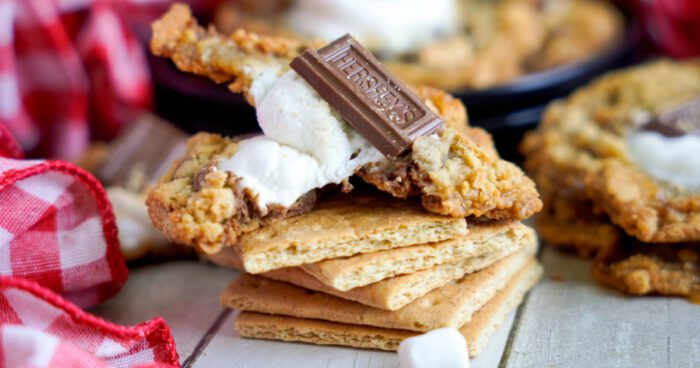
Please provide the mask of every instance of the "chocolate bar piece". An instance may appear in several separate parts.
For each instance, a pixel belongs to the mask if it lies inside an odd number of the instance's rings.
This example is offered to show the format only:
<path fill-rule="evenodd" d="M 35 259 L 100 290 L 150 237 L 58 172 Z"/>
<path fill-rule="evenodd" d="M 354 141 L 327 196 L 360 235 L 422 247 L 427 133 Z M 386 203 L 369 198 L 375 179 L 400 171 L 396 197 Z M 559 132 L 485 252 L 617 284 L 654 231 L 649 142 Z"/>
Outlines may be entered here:
<path fill-rule="evenodd" d="M 677 107 L 664 112 L 653 118 L 641 128 L 644 130 L 653 131 L 669 137 L 675 137 L 690 134 L 700 134 L 700 96 L 694 99 Z"/>
<path fill-rule="evenodd" d="M 406 151 L 417 137 L 431 134 L 442 126 L 442 119 L 433 112 L 401 82 L 388 72 L 373 55 L 349 35 L 346 35 L 318 50 L 307 50 L 291 62 L 291 67 L 305 79 L 343 118 L 387 157 L 396 157 Z"/>

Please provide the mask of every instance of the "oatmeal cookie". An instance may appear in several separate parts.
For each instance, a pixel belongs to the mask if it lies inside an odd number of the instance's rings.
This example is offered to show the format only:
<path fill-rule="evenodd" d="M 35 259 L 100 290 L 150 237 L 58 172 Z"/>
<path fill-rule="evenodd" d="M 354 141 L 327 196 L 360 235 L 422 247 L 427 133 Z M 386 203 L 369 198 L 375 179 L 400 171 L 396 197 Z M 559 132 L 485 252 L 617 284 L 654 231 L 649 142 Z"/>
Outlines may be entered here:
<path fill-rule="evenodd" d="M 600 248 L 617 244 L 623 232 L 617 227 L 610 223 L 606 216 L 594 213 L 589 202 L 576 202 L 566 198 L 543 196 L 544 207 L 535 220 L 535 225 L 541 238 L 547 243 L 565 249 L 571 249 L 581 256 L 587 258 L 593 257 Z"/>
<path fill-rule="evenodd" d="M 568 200 L 584 204 L 599 223 L 611 222 L 627 234 L 645 242 L 679 242 L 700 240 L 700 193 L 693 190 L 680 188 L 650 175 L 632 159 L 627 141 L 628 134 L 637 131 L 647 118 L 689 101 L 700 94 L 700 64 L 692 61 L 688 62 L 659 61 L 605 76 L 575 93 L 565 101 L 555 103 L 548 108 L 537 130 L 527 135 L 521 146 L 526 158 L 526 168 L 534 177 L 545 199 L 551 201 L 545 205 L 546 219 L 569 218 L 566 207 L 552 204 Z M 575 245 L 573 241 L 559 239 L 559 243 Z"/>
<path fill-rule="evenodd" d="M 627 293 L 637 295 L 655 294 L 681 296 L 689 298 L 694 301 L 700 302 L 700 247 L 698 243 L 690 244 L 645 244 L 630 239 L 617 245 L 603 248 L 598 254 L 594 261 L 593 268 L 593 277 L 600 283 Z"/>
<path fill-rule="evenodd" d="M 213 28 L 205 29 L 198 24 L 189 7 L 183 4 L 174 4 L 167 13 L 153 23 L 150 49 L 154 55 L 171 58 L 180 70 L 208 77 L 218 83 L 229 83 L 230 91 L 243 93 L 247 98 L 248 102 L 254 105 L 254 101 L 248 94 L 251 82 L 263 68 L 267 67 L 288 68 L 289 61 L 310 46 L 321 46 L 321 44 L 307 43 L 288 38 L 265 36 L 239 29 L 227 36 L 220 35 Z"/>
<path fill-rule="evenodd" d="M 534 55 L 528 57 L 526 64 L 529 70 L 543 70 L 586 59 L 600 51 L 610 47 L 615 41 L 619 41 L 621 37 L 621 19 L 607 2 L 600 1 L 545 1 L 544 19 L 547 37 Z"/>
<path fill-rule="evenodd" d="M 483 216 L 492 219 L 524 219 L 539 211 L 542 205 L 533 182 L 517 167 L 499 158 L 487 133 L 480 129 L 468 127 L 464 106 L 446 93 L 432 88 L 419 88 L 415 91 L 424 102 L 444 119 L 446 128 L 437 135 L 417 138 L 409 154 L 388 164 L 373 162 L 360 169 L 360 176 L 379 189 L 401 198 L 411 195 L 419 195 L 425 208 L 433 212 L 454 217 Z M 255 194 L 238 185 L 240 179 L 234 174 L 215 170 L 219 160 L 233 155 L 239 145 L 233 140 L 214 135 L 200 134 L 190 140 L 186 155 L 176 162 L 148 197 L 149 212 L 154 224 L 174 242 L 195 245 L 206 253 L 216 253 L 223 244 L 233 244 L 240 235 L 280 219 L 312 210 L 315 201 L 315 191 L 308 192 L 289 208 L 273 206 L 271 210 L 258 208 Z M 206 31 L 196 23 L 187 7 L 176 5 L 153 25 L 152 48 L 155 54 L 172 58 L 180 69 L 209 77 L 219 83 L 229 83 L 232 90 L 248 94 L 253 79 L 260 77 L 258 69 L 272 66 L 281 72 L 289 69 L 289 59 L 304 47 L 282 38 L 269 38 L 249 33 L 236 33 L 239 37 L 225 37 L 212 30 Z"/>
<path fill-rule="evenodd" d="M 412 52 L 400 55 L 385 56 L 382 61 L 388 68 L 405 82 L 417 85 L 427 84 L 449 90 L 486 88 L 506 83 L 526 74 L 586 59 L 603 51 L 619 41 L 623 33 L 623 19 L 614 7 L 606 2 L 586 0 L 549 0 L 539 1 L 517 0 L 459 0 L 458 5 L 460 28 L 458 32 L 427 44 Z M 225 2 L 216 13 L 216 26 L 227 34 L 241 28 L 266 35 L 282 36 L 305 42 L 303 37 L 294 32 L 287 24 L 285 16 L 289 10 L 290 2 L 274 1 L 274 6 L 270 4 L 253 9 L 238 2 Z"/>
<path fill-rule="evenodd" d="M 486 133 L 475 128 L 466 128 L 460 131 L 448 127 L 439 138 L 432 138 L 427 149 L 415 149 L 402 160 L 397 160 L 391 168 L 384 167 L 379 175 L 376 168 L 363 167 L 358 174 L 369 183 L 397 197 L 405 198 L 410 195 L 422 196 L 424 207 L 431 211 L 456 217 L 481 216 L 493 219 L 516 219 L 529 217 L 540 209 L 542 205 L 532 181 L 516 166 L 499 159 Z M 240 235 L 285 218 L 310 211 L 316 202 L 316 191 L 311 191 L 289 208 L 275 207 L 266 212 L 257 207 L 254 195 L 247 191 L 241 191 L 237 185 L 239 179 L 232 174 L 213 170 L 218 160 L 232 155 L 237 149 L 236 140 L 212 134 L 200 133 L 189 140 L 186 154 L 175 162 L 157 186 L 150 191 L 147 201 L 151 221 L 173 242 L 192 245 L 209 254 L 218 252 L 224 244 L 234 244 Z M 437 101 L 432 104 L 444 110 L 437 111 L 449 122 L 451 116 L 465 116 L 451 109 L 463 109 L 461 103 L 446 103 Z M 405 196 L 395 183 L 405 183 L 410 190 Z M 420 97 L 427 97 L 434 89 L 419 89 Z M 410 158 L 423 153 L 428 156 L 419 163 Z M 438 100 L 448 95 L 435 92 L 432 96 Z M 432 150 L 440 150 L 441 155 L 427 155 Z M 405 165 L 405 170 L 399 170 L 399 165 Z M 479 145 L 486 145 L 484 150 Z"/>
<path fill-rule="evenodd" d="M 273 207 L 264 213 L 256 204 L 254 196 L 250 192 L 240 190 L 237 185 L 239 179 L 233 175 L 218 171 L 210 170 L 210 164 L 235 152 L 238 144 L 232 139 L 227 139 L 215 134 L 199 133 L 188 141 L 186 154 L 174 162 L 169 170 L 161 179 L 159 184 L 149 191 L 146 202 L 151 221 L 172 242 L 180 244 L 194 245 L 200 250 L 209 254 L 218 252 L 224 244 L 233 244 L 240 234 L 254 230 L 263 225 L 291 216 L 307 212 L 313 208 L 316 200 L 316 191 L 307 193 L 289 208 Z"/>
<path fill-rule="evenodd" d="M 560 246 L 575 248 L 580 254 L 588 257 L 595 255 L 592 271 L 595 279 L 602 284 L 635 295 L 657 294 L 683 296 L 698 300 L 700 293 L 700 267 L 697 242 L 700 238 L 700 192 L 691 187 L 683 187 L 658 176 L 635 157 L 630 145 L 630 138 L 643 131 L 649 122 L 700 95 L 700 64 L 693 61 L 683 62 L 659 61 L 605 76 L 575 93 L 565 101 L 550 106 L 537 130 L 527 135 L 521 146 L 526 158 L 526 170 L 533 175 L 546 205 L 536 224 L 544 241 Z"/>

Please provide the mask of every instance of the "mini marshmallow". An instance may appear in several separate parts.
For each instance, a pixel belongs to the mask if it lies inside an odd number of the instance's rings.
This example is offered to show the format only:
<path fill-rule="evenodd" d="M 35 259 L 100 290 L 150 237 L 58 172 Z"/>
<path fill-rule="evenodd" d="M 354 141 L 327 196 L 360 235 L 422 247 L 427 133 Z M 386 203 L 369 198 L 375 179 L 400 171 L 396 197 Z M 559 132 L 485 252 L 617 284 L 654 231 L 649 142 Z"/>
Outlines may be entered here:
<path fill-rule="evenodd" d="M 424 334 L 407 339 L 401 342 L 398 351 L 400 368 L 468 368 L 470 365 L 466 340 L 460 332 L 454 328 L 447 327 L 434 330 Z"/>

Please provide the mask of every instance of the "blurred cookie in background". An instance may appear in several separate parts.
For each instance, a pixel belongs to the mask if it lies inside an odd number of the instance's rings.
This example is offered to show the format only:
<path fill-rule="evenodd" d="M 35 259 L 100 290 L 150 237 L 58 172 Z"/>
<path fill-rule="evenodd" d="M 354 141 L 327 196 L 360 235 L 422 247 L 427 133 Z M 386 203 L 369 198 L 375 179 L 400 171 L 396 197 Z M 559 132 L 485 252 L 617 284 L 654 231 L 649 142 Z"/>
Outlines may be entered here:
<path fill-rule="evenodd" d="M 619 43 L 624 33 L 624 20 L 615 7 L 606 2 L 587 0 L 507 0 L 495 1 L 477 0 L 397 1 L 370 2 L 372 6 L 363 7 L 350 0 L 322 1 L 315 0 L 275 1 L 257 1 L 253 6 L 250 1 L 228 1 L 219 8 L 215 16 L 216 27 L 226 34 L 242 28 L 265 34 L 272 34 L 309 40 L 313 39 L 330 40 L 350 32 L 382 59 L 385 64 L 404 81 L 413 84 L 427 84 L 450 90 L 487 88 L 507 83 L 527 74 L 587 59 Z"/>
<path fill-rule="evenodd" d="M 144 113 L 114 140 L 108 144 L 99 142 L 92 144 L 83 156 L 78 160 L 77 164 L 94 174 L 105 187 L 115 215 L 122 252 L 127 261 L 194 255 L 190 249 L 170 243 L 163 235 L 154 228 L 149 219 L 145 200 L 148 189 L 157 182 L 158 178 L 167 171 L 173 160 L 185 151 L 187 135 L 166 121 L 150 113 Z"/>
<path fill-rule="evenodd" d="M 700 64 L 697 60 L 679 61 L 662 60 L 607 74 L 579 90 L 565 100 L 551 103 L 537 129 L 527 134 L 520 147 L 526 158 L 525 167 L 536 182 L 543 198 L 544 208 L 536 221 L 541 236 L 549 244 L 574 250 L 586 257 L 595 256 L 594 276 L 599 282 L 632 294 L 655 294 L 682 295 L 693 299 L 700 293 L 700 283 L 697 245 L 700 240 L 700 160 L 696 157 L 700 149 Z"/>

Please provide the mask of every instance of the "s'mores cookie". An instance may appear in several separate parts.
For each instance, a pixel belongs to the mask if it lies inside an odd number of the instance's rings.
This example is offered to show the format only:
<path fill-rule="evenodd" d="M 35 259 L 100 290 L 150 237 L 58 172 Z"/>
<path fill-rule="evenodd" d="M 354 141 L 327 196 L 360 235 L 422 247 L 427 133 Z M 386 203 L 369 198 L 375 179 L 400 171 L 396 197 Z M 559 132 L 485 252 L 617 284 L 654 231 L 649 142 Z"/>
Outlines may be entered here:
<path fill-rule="evenodd" d="M 379 4 L 372 0 L 352 0 L 326 2 L 321 6 L 313 0 L 281 1 L 224 1 L 217 12 L 215 23 L 226 32 L 241 28 L 265 34 L 282 35 L 297 39 L 317 39 L 332 40 L 347 32 L 357 36 L 371 51 L 376 53 L 387 67 L 403 79 L 415 84 L 427 84 L 450 90 L 485 88 L 511 82 L 524 75 L 573 62 L 583 61 L 613 45 L 623 33 L 623 19 L 611 3 L 592 0 L 520 1 L 467 0 L 439 0 L 428 2 L 420 0 L 384 0 Z"/>
<path fill-rule="evenodd" d="M 564 194 L 551 193 L 556 197 L 580 198 L 578 202 L 602 212 L 616 225 L 643 242 L 675 242 L 700 240 L 700 212 L 697 205 L 700 182 L 696 183 L 692 172 L 671 173 L 669 168 L 655 167 L 663 162 L 640 156 L 642 147 L 649 138 L 663 145 L 663 134 L 647 130 L 646 125 L 651 118 L 688 102 L 700 95 L 700 65 L 695 62 L 660 61 L 607 75 L 577 92 L 565 101 L 556 103 L 549 107 L 537 131 L 527 136 L 521 148 L 527 157 L 526 166 L 543 188 L 550 188 L 556 184 Z M 559 183 L 550 183 L 557 176 L 561 178 Z M 684 137 L 685 141 L 695 140 L 691 135 Z M 697 160 L 690 159 L 686 163 L 691 164 Z M 543 190 L 544 197 L 550 195 Z M 653 147 L 648 145 L 646 152 Z"/>
<path fill-rule="evenodd" d="M 699 262 L 696 257 L 684 257 L 684 253 L 673 249 L 693 249 L 700 238 L 700 162 L 696 157 L 700 149 L 700 63 L 691 60 L 682 62 L 663 60 L 608 74 L 576 92 L 566 100 L 551 104 L 537 130 L 527 135 L 521 147 L 527 159 L 525 165 L 537 182 L 545 202 L 545 208 L 537 222 L 543 240 L 562 246 L 574 247 L 582 254 L 591 256 L 598 252 L 593 270 L 597 280 L 626 292 L 637 294 L 655 293 L 690 296 L 694 294 L 692 284 L 697 284 L 696 272 Z"/>
<path fill-rule="evenodd" d="M 425 209 L 437 214 L 461 218 L 473 216 L 499 220 L 521 220 L 538 211 L 542 205 L 533 182 L 516 166 L 497 157 L 492 148 L 484 147 L 483 132 L 467 127 L 466 115 L 461 103 L 443 92 L 428 88 L 412 90 L 386 72 L 371 54 L 363 51 L 334 61 L 340 72 L 354 72 L 353 77 L 333 79 L 333 89 L 312 87 L 310 80 L 318 80 L 290 68 L 290 62 L 310 53 L 329 53 L 344 43 L 354 43 L 350 50 L 361 48 L 352 38 L 341 39 L 321 49 L 315 49 L 312 44 L 238 31 L 228 38 L 199 26 L 186 5 L 175 5 L 153 25 L 152 50 L 155 55 L 171 58 L 181 70 L 207 76 L 219 83 L 228 82 L 231 90 L 243 93 L 257 110 L 258 122 L 265 135 L 239 141 L 211 135 L 196 136 L 189 142 L 187 151 L 149 194 L 147 201 L 152 222 L 172 241 L 195 246 L 207 254 L 217 253 L 225 245 L 235 244 L 242 235 L 287 218 L 308 212 L 315 207 L 319 188 L 335 184 L 347 193 L 352 187 L 347 180 L 356 174 L 372 185 L 399 198 L 417 197 Z M 339 83 L 355 90 L 343 96 L 359 102 L 331 105 L 333 99 L 318 92 L 336 91 Z M 356 124 L 363 122 L 362 128 L 351 127 L 346 121 Z M 373 89 L 361 88 L 371 82 Z M 380 129 L 372 124 L 385 123 Z M 399 123 L 395 119 L 410 119 Z M 394 131 L 390 137 L 385 131 Z"/>
<path fill-rule="evenodd" d="M 595 280 L 603 284 L 633 295 L 655 294 L 684 296 L 695 302 L 700 302 L 700 244 L 643 244 L 629 239 L 620 244 L 612 247 L 601 249 L 593 261 L 592 273 Z"/>

